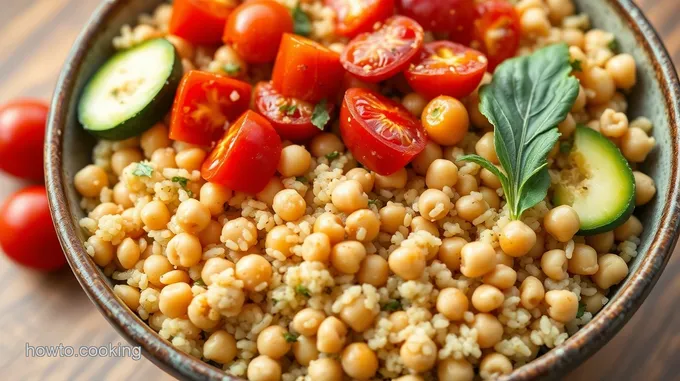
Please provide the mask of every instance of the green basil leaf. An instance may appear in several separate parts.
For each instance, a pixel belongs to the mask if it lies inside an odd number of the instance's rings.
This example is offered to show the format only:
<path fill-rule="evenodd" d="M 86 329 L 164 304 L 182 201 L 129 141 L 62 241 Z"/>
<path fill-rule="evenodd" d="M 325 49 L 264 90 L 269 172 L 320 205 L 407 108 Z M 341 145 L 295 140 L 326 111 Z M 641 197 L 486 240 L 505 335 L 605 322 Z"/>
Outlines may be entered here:
<path fill-rule="evenodd" d="M 312 23 L 310 18 L 301 8 L 299 2 L 291 11 L 292 16 L 294 23 L 294 33 L 305 37 L 310 35 L 312 30 Z"/>
<path fill-rule="evenodd" d="M 330 116 L 327 109 L 327 101 L 324 99 L 319 102 L 314 108 L 311 120 L 312 124 L 321 130 L 323 130 L 330 119 Z"/>

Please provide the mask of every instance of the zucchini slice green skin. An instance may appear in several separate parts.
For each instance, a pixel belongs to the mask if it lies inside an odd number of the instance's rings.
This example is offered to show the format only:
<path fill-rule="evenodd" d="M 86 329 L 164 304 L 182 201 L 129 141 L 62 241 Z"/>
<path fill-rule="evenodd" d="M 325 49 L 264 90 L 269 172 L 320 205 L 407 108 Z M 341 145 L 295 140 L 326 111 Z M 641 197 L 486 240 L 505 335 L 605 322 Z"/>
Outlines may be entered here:
<path fill-rule="evenodd" d="M 98 70 L 85 87 L 78 106 L 78 117 L 85 130 L 99 138 L 110 140 L 122 140 L 139 135 L 164 118 L 171 108 L 183 71 L 181 60 L 173 45 L 168 40 L 160 38 L 148 41 L 130 49 L 115 54 Z"/>
<path fill-rule="evenodd" d="M 579 235 L 594 235 L 610 231 L 624 223 L 633 212 L 635 204 L 635 182 L 632 170 L 616 145 L 596 131 L 584 126 L 578 126 L 574 133 L 574 141 L 569 157 L 574 167 L 570 173 L 561 172 L 560 181 L 555 187 L 553 201 L 554 205 L 570 205 L 575 209 L 581 220 Z"/>

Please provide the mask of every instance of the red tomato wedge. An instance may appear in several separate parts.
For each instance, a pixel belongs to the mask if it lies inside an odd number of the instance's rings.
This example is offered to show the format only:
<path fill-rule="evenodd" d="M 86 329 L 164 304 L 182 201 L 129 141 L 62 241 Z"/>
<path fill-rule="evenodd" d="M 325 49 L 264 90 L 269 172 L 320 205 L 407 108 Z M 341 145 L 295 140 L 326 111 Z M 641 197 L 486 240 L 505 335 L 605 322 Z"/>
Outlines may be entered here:
<path fill-rule="evenodd" d="M 296 142 L 303 142 L 323 131 L 312 124 L 312 116 L 315 108 L 315 104 L 299 100 L 295 98 L 285 97 L 275 90 L 270 82 L 261 82 L 255 87 L 254 94 L 255 109 L 267 119 L 282 138 Z M 328 114 L 332 114 L 334 107 L 333 103 L 327 102 L 326 110 Z"/>
<path fill-rule="evenodd" d="M 358 34 L 371 31 L 376 23 L 383 21 L 394 14 L 395 0 L 326 0 L 325 4 L 329 6 L 336 12 L 337 18 L 337 22 L 336 33 L 343 36 L 352 38 Z"/>
<path fill-rule="evenodd" d="M 345 144 L 359 162 L 369 169 L 382 175 L 389 175 L 404 167 L 418 154 L 423 151 L 427 142 L 426 134 L 419 120 L 413 117 L 411 113 L 400 104 L 370 90 L 355 88 L 347 91 L 343 101 L 340 118 L 340 131 Z"/>
<path fill-rule="evenodd" d="M 341 61 L 345 69 L 357 77 L 368 82 L 379 82 L 389 78 L 404 70 L 421 49 L 424 37 L 423 28 L 416 22 L 408 17 L 394 16 L 386 21 L 383 25 L 374 32 L 361 34 L 352 40 L 345 49 L 341 57 Z"/>
<path fill-rule="evenodd" d="M 425 45 L 419 57 L 404 74 L 410 86 L 418 93 L 429 99 L 442 95 L 446 95 L 457 98 L 465 97 L 474 91 L 480 83 L 487 68 L 487 59 L 482 53 L 459 44 L 448 41 L 437 41 Z"/>
<path fill-rule="evenodd" d="M 234 0 L 174 0 L 173 5 L 172 15 L 169 26 L 169 30 L 170 34 L 175 35 L 196 44 L 220 44 L 223 31 L 228 17 L 232 10 L 238 3 Z"/>
<path fill-rule="evenodd" d="M 475 7 L 474 0 L 399 0 L 398 6 L 400 13 L 412 18 L 423 26 L 427 30 L 438 33 L 449 33 L 450 37 L 462 43 L 466 43 L 470 41 L 472 37 L 472 25 L 475 13 Z"/>
<path fill-rule="evenodd" d="M 502 0 L 488 0 L 477 5 L 477 16 L 474 25 L 475 42 L 471 45 L 485 53 L 489 61 L 489 69 L 492 71 L 501 63 L 505 60 L 515 56 L 519 47 L 520 41 L 520 28 L 519 17 L 513 6 L 509 2 Z"/>
<path fill-rule="evenodd" d="M 229 123 L 249 108 L 252 88 L 248 83 L 211 73 L 193 70 L 184 75 L 177 92 L 172 110 L 170 132 L 169 136 L 171 139 L 199 145 L 207 146 L 221 137 Z"/>
<path fill-rule="evenodd" d="M 223 185 L 233 190 L 253 194 L 261 191 L 275 173 L 280 158 L 282 147 L 280 138 L 270 123 L 261 115 L 249 110 L 244 113 L 230 128 L 205 161 L 202 167 L 202 176 L 207 181 Z"/>
<path fill-rule="evenodd" d="M 325 98 L 331 98 L 336 96 L 342 85 L 341 79 L 344 74 L 344 70 L 340 62 L 340 55 L 309 39 L 291 34 L 285 34 L 281 41 L 281 45 L 275 63 L 272 76 L 272 82 L 277 91 L 285 96 L 315 103 Z"/>

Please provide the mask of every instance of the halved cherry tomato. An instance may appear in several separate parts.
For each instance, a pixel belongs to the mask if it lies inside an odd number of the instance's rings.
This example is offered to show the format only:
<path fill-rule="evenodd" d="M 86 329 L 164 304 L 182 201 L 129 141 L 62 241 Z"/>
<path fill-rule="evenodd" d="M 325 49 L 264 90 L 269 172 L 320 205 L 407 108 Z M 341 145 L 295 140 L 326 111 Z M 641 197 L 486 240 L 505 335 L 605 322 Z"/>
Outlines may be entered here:
<path fill-rule="evenodd" d="M 482 53 L 459 44 L 448 41 L 436 41 L 425 45 L 419 57 L 404 74 L 410 86 L 418 93 L 429 99 L 442 95 L 446 95 L 457 98 L 461 98 L 472 93 L 482 80 L 487 67 L 487 59 Z"/>
<path fill-rule="evenodd" d="M 0 170 L 19 178 L 39 182 L 44 181 L 43 168 L 43 152 L 46 122 L 48 114 L 48 106 L 43 102 L 35 100 L 15 100 L 0 107 Z"/>
<path fill-rule="evenodd" d="M 353 37 L 360 33 L 369 32 L 377 22 L 381 22 L 394 14 L 395 0 L 326 0 L 326 4 L 336 11 L 337 21 L 336 33 L 343 36 L 349 37 Z"/>
<path fill-rule="evenodd" d="M 504 0 L 488 0 L 478 4 L 476 9 L 477 15 L 474 25 L 475 40 L 471 46 L 476 48 L 485 53 L 489 61 L 489 70 L 493 71 L 497 65 L 507 59 L 515 56 L 520 44 L 520 30 L 519 17 L 512 4 Z"/>
<path fill-rule="evenodd" d="M 412 18 L 422 25 L 427 30 L 439 33 L 449 33 L 451 38 L 462 43 L 466 43 L 470 41 L 472 37 L 471 31 L 475 13 L 475 9 L 474 0 L 399 0 L 399 9 L 401 13 Z"/>
<path fill-rule="evenodd" d="M 242 4 L 234 10 L 228 18 L 223 37 L 223 42 L 230 44 L 243 59 L 250 63 L 266 63 L 271 61 L 276 57 L 283 33 L 293 33 L 294 25 L 290 11 L 284 6 L 272 0 L 252 0 Z"/>
<path fill-rule="evenodd" d="M 169 26 L 169 30 L 170 34 L 175 35 L 196 44 L 217 44 L 220 42 L 227 18 L 238 3 L 234 0 L 174 0 L 173 5 L 172 15 Z"/>
<path fill-rule="evenodd" d="M 202 175 L 205 180 L 225 186 L 233 190 L 253 194 L 259 192 L 264 188 L 276 171 L 282 148 L 281 140 L 272 126 L 265 118 L 253 111 L 248 110 L 233 124 L 203 164 L 202 169 Z"/>
<path fill-rule="evenodd" d="M 315 103 L 325 98 L 331 98 L 337 95 L 342 83 L 339 79 L 344 75 L 344 70 L 340 62 L 340 56 L 327 48 L 307 38 L 291 34 L 285 34 L 282 39 L 280 47 L 273 70 L 272 83 L 276 90 L 285 96 Z"/>
<path fill-rule="evenodd" d="M 172 110 L 170 132 L 169 136 L 171 139 L 199 145 L 207 146 L 221 137 L 231 121 L 235 119 L 249 108 L 252 88 L 248 83 L 211 73 L 193 70 L 185 74 L 179 86 Z"/>
<path fill-rule="evenodd" d="M 400 16 L 394 16 L 386 21 L 380 28 L 373 32 L 361 34 L 355 38 L 348 44 L 341 57 L 341 61 L 345 69 L 359 78 L 369 82 L 380 82 L 393 76 L 405 69 L 420 50 L 423 44 L 424 34 L 423 28 L 416 22 L 408 17 Z"/>
<path fill-rule="evenodd" d="M 315 108 L 315 104 L 284 96 L 277 92 L 270 82 L 261 82 L 255 87 L 254 94 L 254 101 L 256 110 L 266 118 L 282 138 L 296 142 L 303 142 L 323 131 L 312 124 L 312 116 Z M 327 102 L 326 110 L 330 115 L 335 107 L 332 102 Z"/>
<path fill-rule="evenodd" d="M 345 144 L 357 160 L 369 169 L 383 175 L 389 175 L 402 168 L 424 149 L 427 142 L 426 134 L 420 122 L 406 109 L 400 104 L 370 90 L 354 88 L 347 91 L 344 98 L 340 118 L 340 130 Z"/>

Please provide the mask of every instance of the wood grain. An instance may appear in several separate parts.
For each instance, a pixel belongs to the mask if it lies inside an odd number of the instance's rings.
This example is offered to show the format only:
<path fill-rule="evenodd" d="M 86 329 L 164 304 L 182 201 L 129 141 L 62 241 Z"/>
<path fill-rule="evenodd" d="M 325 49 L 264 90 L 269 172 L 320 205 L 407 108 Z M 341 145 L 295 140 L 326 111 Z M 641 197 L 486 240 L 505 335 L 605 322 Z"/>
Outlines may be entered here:
<path fill-rule="evenodd" d="M 87 345 L 127 344 L 91 304 L 68 269 L 49 275 L 37 274 L 14 265 L 0 254 L 0 325 L 5 327 L 0 346 L 0 375 L 9 380 L 71 380 L 172 379 L 145 359 L 137 361 L 129 358 L 25 358 L 26 343 L 32 346 L 61 344 L 76 347 Z M 95 0 L 47 0 L 17 1 L 1 0 L 0 28 L 0 103 L 16 97 L 34 97 L 49 100 L 60 67 L 80 29 L 99 2 Z M 653 292 L 627 326 L 603 349 L 566 378 L 572 380 L 663 380 L 678 379 L 680 368 L 677 356 L 680 351 L 680 316 L 674 307 L 680 302 L 680 256 L 675 254 Z M 676 62 L 680 62 L 680 24 L 677 17 L 680 5 L 676 0 L 639 0 L 638 2 L 661 34 Z M 0 175 L 0 201 L 25 184 Z"/>

